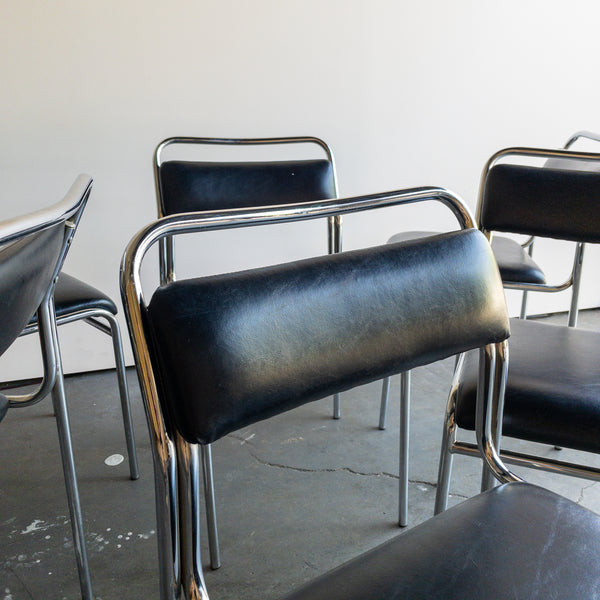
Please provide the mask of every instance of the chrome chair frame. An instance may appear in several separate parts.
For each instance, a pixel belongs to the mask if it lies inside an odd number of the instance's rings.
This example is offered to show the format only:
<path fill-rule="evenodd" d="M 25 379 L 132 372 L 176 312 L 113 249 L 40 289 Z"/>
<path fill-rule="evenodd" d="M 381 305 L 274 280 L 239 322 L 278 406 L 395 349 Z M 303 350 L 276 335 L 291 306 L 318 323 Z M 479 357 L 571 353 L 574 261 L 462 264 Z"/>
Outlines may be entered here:
<path fill-rule="evenodd" d="M 526 284 L 503 282 L 504 288 L 523 291 L 520 315 L 520 319 L 526 319 L 527 301 L 528 291 L 551 292 L 560 292 L 572 287 L 572 293 L 570 307 L 568 315 L 568 325 L 573 327 L 577 325 L 579 294 L 585 244 L 576 242 L 572 269 L 570 274 L 564 282 L 556 284 Z M 401 427 L 400 434 L 408 439 L 409 431 L 410 407 L 410 372 L 401 373 L 400 387 L 401 391 L 401 415 L 400 419 Z M 566 143 L 563 149 L 555 150 L 539 151 L 547 152 L 548 158 L 575 158 L 578 153 L 565 155 L 564 152 L 578 140 L 584 138 L 600 141 L 600 136 L 587 131 L 581 131 L 572 135 Z M 380 410 L 379 428 L 385 430 L 391 378 L 385 378 L 382 383 Z M 477 224 L 480 222 L 482 197 L 486 174 L 496 161 L 504 157 L 501 151 L 491 158 L 487 165 L 481 178 L 476 215 Z M 535 237 L 531 236 L 521 245 L 532 256 L 534 247 Z M 406 526 L 408 522 L 408 508 L 400 514 L 399 525 Z M 407 489 L 401 492 L 401 497 L 407 497 Z M 487 232 L 488 237 L 491 241 L 491 234 Z"/>
<path fill-rule="evenodd" d="M 161 166 L 163 162 L 163 153 L 168 146 L 183 145 L 254 146 L 264 146 L 298 144 L 310 144 L 318 146 L 324 153 L 332 168 L 334 198 L 338 198 L 338 184 L 333 153 L 327 144 L 319 138 L 310 136 L 267 138 L 226 138 L 184 137 L 180 136 L 165 139 L 156 148 L 153 159 L 153 166 L 158 218 L 165 217 L 161 177 Z M 216 507 L 214 495 L 214 478 L 212 466 L 212 452 L 210 444 L 201 448 L 204 471 L 205 498 L 212 569 L 217 569 L 221 565 L 218 538 L 218 530 L 216 518 Z M 174 240 L 171 235 L 159 241 L 159 275 L 162 286 L 176 279 Z M 337 215 L 328 217 L 328 254 L 340 252 L 342 248 L 342 217 Z M 341 418 L 341 405 L 340 394 L 336 394 L 333 399 L 333 419 Z"/>
<path fill-rule="evenodd" d="M 90 176 L 80 175 L 76 180 L 62 201 L 50 207 L 29 215 L 0 224 L 0 244 L 5 244 L 17 239 L 62 223 L 65 227 L 63 247 L 55 268 L 51 284 L 38 310 L 39 333 L 44 367 L 44 375 L 41 382 L 35 390 L 26 394 L 5 396 L 9 399 L 9 408 L 24 407 L 37 403 L 51 393 L 56 420 L 77 565 L 83 600 L 92 600 L 93 596 L 84 535 L 82 515 L 74 460 L 64 382 L 53 300 L 54 287 L 91 190 L 92 182 Z"/>
<path fill-rule="evenodd" d="M 119 323 L 115 315 L 107 310 L 95 308 L 75 311 L 56 318 L 56 324 L 59 326 L 82 320 L 88 324 L 111 337 L 115 362 L 123 422 L 126 441 L 130 478 L 136 481 L 139 477 L 139 472 L 133 427 L 130 398 L 126 378 L 126 369 Z M 38 331 L 38 322 L 32 322 L 24 329 L 20 336 L 30 335 Z M 99 319 L 106 320 L 105 324 Z"/>
<path fill-rule="evenodd" d="M 453 458 L 454 454 L 469 456 L 478 456 L 476 444 L 457 440 L 458 429 L 455 417 L 458 388 L 463 363 L 462 356 L 457 363 L 446 409 L 442 439 L 435 506 L 435 514 L 446 510 Z M 500 450 L 500 459 L 509 464 L 600 481 L 600 469 L 545 457 L 506 450 Z M 600 154 L 567 150 L 553 150 L 536 148 L 514 147 L 500 150 L 489 159 L 482 172 L 478 207 L 477 211 L 478 223 L 482 205 L 483 186 L 490 170 L 500 160 L 510 157 L 543 158 L 548 159 L 552 158 L 600 162 Z M 568 280 L 559 285 L 525 284 L 518 288 L 528 291 L 546 291 L 550 292 L 568 288 L 574 280 L 579 284 L 581 260 L 578 261 L 579 271 L 575 267 Z M 495 421 L 495 445 L 500 449 L 501 443 L 501 418 L 496 414 Z M 482 476 L 482 490 L 488 489 L 494 483 L 485 471 Z M 490 239 L 492 233 L 480 227 L 483 233 Z M 576 139 L 584 134 L 580 133 L 572 137 Z M 582 248 L 584 243 L 577 242 L 578 246 Z M 579 257 L 584 257 L 581 249 Z M 575 326 L 570 321 L 568 327 Z"/>
<path fill-rule="evenodd" d="M 426 187 L 345 199 L 336 199 L 273 207 L 183 214 L 162 218 L 141 230 L 130 242 L 124 255 L 121 267 L 121 291 L 134 351 L 152 442 L 155 473 L 161 594 L 163 600 L 179 598 L 182 591 L 189 598 L 206 598 L 200 561 L 199 530 L 199 487 L 198 470 L 200 462 L 198 447 L 186 443 L 178 436 L 170 437 L 162 417 L 152 366 L 144 335 L 142 313 L 146 304 L 141 284 L 140 271 L 145 253 L 156 243 L 180 234 L 322 218 L 337 218 L 346 214 L 390 206 L 426 201 L 437 201 L 447 206 L 454 214 L 461 228 L 474 228 L 474 221 L 468 209 L 454 194 L 442 188 Z M 177 507 L 180 502 L 184 506 L 187 524 L 180 524 Z M 210 470 L 207 455 L 202 455 L 202 463 L 205 477 Z M 489 441 L 484 434 L 482 444 L 487 448 Z M 496 456 L 492 450 L 486 450 L 491 460 Z M 498 469 L 503 473 L 508 472 L 503 468 Z"/>

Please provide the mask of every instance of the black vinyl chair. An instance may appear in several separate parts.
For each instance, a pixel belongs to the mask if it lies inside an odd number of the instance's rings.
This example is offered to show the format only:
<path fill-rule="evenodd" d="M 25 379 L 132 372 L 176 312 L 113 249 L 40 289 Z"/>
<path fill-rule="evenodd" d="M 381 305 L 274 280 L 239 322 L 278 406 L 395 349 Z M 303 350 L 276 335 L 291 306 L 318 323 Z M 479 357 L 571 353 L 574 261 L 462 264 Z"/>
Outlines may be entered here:
<path fill-rule="evenodd" d="M 261 214 L 240 211 L 229 215 L 183 215 L 162 219 L 142 230 L 129 245 L 122 264 L 121 287 L 151 434 L 154 455 L 162 600 L 183 597 L 208 599 L 200 561 L 199 490 L 199 447 L 247 425 L 366 382 L 479 347 L 480 361 L 477 440 L 492 470 L 506 484 L 469 501 L 397 537 L 296 591 L 288 599 L 358 600 L 443 598 L 447 599 L 559 597 L 565 599 L 595 598 L 600 584 L 600 517 L 544 489 L 520 482 L 500 461 L 493 444 L 491 415 L 496 413 L 506 373 L 506 340 L 509 330 L 501 280 L 489 245 L 481 232 L 472 229 L 412 242 L 337 254 L 244 272 L 173 282 L 156 290 L 146 305 L 138 275 L 143 256 L 150 246 L 166 236 L 216 227 L 228 218 L 240 225 L 256 225 L 274 216 L 264 209 Z M 441 198 L 450 203 L 465 227 L 469 219 L 455 198 L 440 190 L 424 189 L 303 206 L 297 218 L 312 218 L 398 203 Z"/>
<path fill-rule="evenodd" d="M 92 600 L 93 596 L 86 552 L 82 518 L 68 417 L 53 298 L 55 284 L 91 189 L 92 181 L 88 176 L 80 175 L 62 201 L 44 210 L 0 223 L 0 355 L 4 353 L 22 333 L 36 312 L 44 366 L 44 378 L 33 392 L 21 395 L 0 395 L 0 414 L 11 408 L 31 406 L 51 393 L 55 412 L 78 570 L 82 594 L 84 600 Z"/>
<path fill-rule="evenodd" d="M 497 418 L 497 435 L 600 454 L 600 334 L 567 326 L 558 326 L 528 320 L 512 319 L 511 359 L 506 388 L 503 419 Z M 594 154 L 519 148 L 509 148 L 494 155 L 487 163 L 482 179 L 480 210 L 480 225 L 484 232 L 515 230 L 522 234 L 568 240 L 580 243 L 600 243 L 600 174 L 587 168 L 580 170 L 522 165 L 522 160 L 533 157 L 574 162 L 600 161 L 600 155 Z M 476 372 L 475 357 L 468 355 L 459 362 L 446 413 L 436 504 L 437 513 L 446 507 L 453 454 L 476 455 L 474 444 L 457 440 L 457 429 L 474 430 Z M 600 471 L 584 463 L 574 464 L 546 457 L 502 450 L 502 457 L 507 462 L 596 480 L 600 480 Z M 484 476 L 483 488 L 492 483 Z M 527 289 L 538 290 L 538 284 L 531 284 Z"/>
<path fill-rule="evenodd" d="M 313 200 L 336 198 L 338 194 L 334 157 L 330 148 L 323 140 L 313 137 L 268 138 L 260 139 L 234 139 L 183 137 L 174 137 L 163 140 L 154 151 L 154 169 L 158 217 L 192 212 L 266 206 L 286 205 Z M 209 146 L 223 146 L 245 148 L 260 146 L 279 149 L 283 146 L 294 146 L 299 156 L 306 156 L 305 146 L 316 146 L 322 158 L 265 161 L 256 159 L 245 162 L 163 159 L 167 151 L 177 156 L 184 150 L 188 151 Z M 205 458 L 205 486 L 208 527 L 213 568 L 219 568 L 220 562 L 211 453 L 210 444 L 202 447 Z M 175 254 L 173 238 L 166 238 L 160 245 L 160 277 L 162 285 L 175 280 Z M 328 218 L 328 252 L 333 253 L 341 251 L 342 222 L 339 216 Z M 334 397 L 333 417 L 340 418 L 340 397 L 338 393 Z"/>
<path fill-rule="evenodd" d="M 131 412 L 130 399 L 127 385 L 125 364 L 119 323 L 117 319 L 118 309 L 114 301 L 108 296 L 96 288 L 70 275 L 61 272 L 55 285 L 54 302 L 57 326 L 59 326 L 78 321 L 82 321 L 110 336 L 112 340 L 124 427 L 130 474 L 130 479 L 135 480 L 139 478 L 139 473 Z M 38 331 L 37 316 L 35 314 L 21 333 L 21 337 Z"/>
<path fill-rule="evenodd" d="M 558 283 L 549 283 L 544 271 L 532 258 L 535 236 L 531 235 L 522 244 L 512 238 L 494 234 L 491 238 L 491 246 L 498 264 L 503 283 L 505 288 L 522 291 L 520 318 L 527 319 L 527 300 L 529 291 L 544 292 L 559 292 L 571 288 L 571 299 L 568 317 L 568 325 L 574 327 L 577 323 L 579 294 L 584 252 L 584 244 L 578 241 L 574 245 L 572 271 L 565 281 Z M 401 373 L 401 421 L 404 425 L 401 434 L 403 441 L 401 457 L 405 474 L 400 483 L 400 493 L 404 507 L 399 520 L 400 526 L 406 526 L 408 521 L 408 486 L 410 387 L 410 373 Z M 575 161 L 568 155 L 557 156 L 552 155 L 545 161 L 544 168 L 552 169 L 594 172 L 600 172 L 600 161 L 580 159 Z M 385 378 L 382 385 L 379 428 L 384 429 L 386 425 L 387 408 L 391 379 Z M 394 243 L 422 238 L 437 234 L 430 231 L 406 231 L 394 235 L 387 242 Z M 482 181 L 478 203 L 477 218 L 480 228 L 492 231 L 495 227 L 490 227 L 481 211 L 482 201 L 481 194 L 486 183 Z M 564 148 L 569 149 L 574 143 L 583 138 L 600 141 L 600 136 L 587 132 L 579 132 L 570 137 Z M 517 219 L 509 215 L 512 225 L 502 229 L 500 233 L 518 233 L 522 231 Z M 518 203 L 520 190 L 505 190 L 505 195 L 514 195 L 512 202 Z M 538 210 L 543 211 L 546 197 L 538 198 Z M 504 210 L 503 205 L 504 198 L 500 198 L 497 206 L 499 211 Z M 569 194 L 564 196 L 565 206 L 569 206 Z"/>

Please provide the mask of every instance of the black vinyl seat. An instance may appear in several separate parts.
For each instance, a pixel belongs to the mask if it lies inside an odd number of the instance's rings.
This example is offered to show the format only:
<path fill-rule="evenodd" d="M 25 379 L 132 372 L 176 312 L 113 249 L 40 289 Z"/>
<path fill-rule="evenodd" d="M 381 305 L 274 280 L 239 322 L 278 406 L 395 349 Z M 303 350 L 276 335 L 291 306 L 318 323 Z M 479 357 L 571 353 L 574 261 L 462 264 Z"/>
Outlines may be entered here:
<path fill-rule="evenodd" d="M 65 317 L 73 313 L 90 309 L 98 309 L 109 312 L 114 315 L 118 315 L 118 310 L 114 301 L 108 296 L 96 288 L 66 273 L 62 272 L 59 276 L 56 286 L 55 295 L 55 311 L 58 318 Z"/>
<path fill-rule="evenodd" d="M 595 453 L 600 451 L 600 333 L 526 320 L 517 319 L 511 322 L 510 364 L 506 386 L 503 417 L 497 416 L 497 435 Z M 484 172 L 480 210 L 482 226 L 501 231 L 511 228 L 523 234 L 574 241 L 580 244 L 600 242 L 600 173 L 515 164 L 516 156 L 552 158 L 544 150 L 508 149 L 491 158 Z M 453 454 L 477 455 L 475 445 L 456 439 L 459 429 L 473 430 L 475 426 L 475 391 L 478 375 L 474 357 L 468 354 L 459 361 L 446 412 L 436 503 L 437 513 L 446 507 Z M 503 450 L 502 456 L 506 462 L 600 481 L 600 471 L 583 461 L 575 464 L 541 456 Z M 561 152 L 558 157 L 574 163 L 597 155 Z M 483 488 L 492 483 L 484 476 Z"/>
<path fill-rule="evenodd" d="M 494 446 L 492 415 L 497 414 L 506 373 L 506 340 L 510 333 L 502 284 L 490 246 L 481 232 L 471 229 L 414 241 L 325 256 L 242 272 L 172 282 L 155 290 L 147 304 L 140 283 L 141 256 L 164 235 L 207 230 L 220 225 L 219 219 L 234 219 L 238 226 L 263 224 L 269 213 L 266 208 L 259 214 L 190 214 L 162 219 L 146 227 L 131 241 L 122 264 L 121 286 L 151 435 L 155 463 L 161 598 L 171 600 L 184 593 L 191 598 L 208 598 L 202 575 L 199 517 L 199 445 L 206 445 L 237 429 L 339 391 L 478 347 L 482 383 L 478 400 L 477 437 L 490 469 L 505 485 L 470 500 L 393 539 L 296 591 L 287 600 L 368 600 L 416 598 L 594 598 L 600 585 L 600 517 L 544 489 L 523 483 L 503 465 Z M 421 189 L 336 201 L 336 214 L 388 205 L 393 198 L 408 202 L 445 197 L 464 226 L 472 222 L 456 198 L 441 190 Z M 297 218 L 313 218 L 327 213 L 327 202 L 302 211 Z"/>
<path fill-rule="evenodd" d="M 388 600 L 465 600 L 531 598 L 591 599 L 596 597 L 599 581 L 597 566 L 600 559 L 600 518 L 586 509 L 549 491 L 526 483 L 503 485 L 452 508 L 314 581 L 289 596 L 285 600 L 367 600 L 384 598 Z"/>
<path fill-rule="evenodd" d="M 515 283 L 519 282 L 535 284 L 546 284 L 546 275 L 528 253 L 523 251 L 522 245 L 510 238 L 499 236 L 492 236 L 491 246 L 495 256 L 503 282 Z M 396 234 L 389 238 L 388 243 L 395 243 L 412 240 L 435 235 L 440 232 L 424 231 L 409 231 Z"/>
<path fill-rule="evenodd" d="M 35 314 L 36 329 L 39 333 L 44 369 L 43 377 L 38 387 L 27 394 L 0 394 L 0 420 L 8 410 L 27 407 L 51 395 L 55 414 L 69 509 L 75 554 L 83 600 L 92 600 L 93 596 L 85 543 L 85 538 L 70 431 L 53 299 L 56 281 L 91 190 L 92 180 L 87 176 L 80 174 L 62 201 L 38 212 L 0 223 L 0 356 L 4 353 L 25 330 Z M 1 427 L 10 426 L 5 419 Z"/>

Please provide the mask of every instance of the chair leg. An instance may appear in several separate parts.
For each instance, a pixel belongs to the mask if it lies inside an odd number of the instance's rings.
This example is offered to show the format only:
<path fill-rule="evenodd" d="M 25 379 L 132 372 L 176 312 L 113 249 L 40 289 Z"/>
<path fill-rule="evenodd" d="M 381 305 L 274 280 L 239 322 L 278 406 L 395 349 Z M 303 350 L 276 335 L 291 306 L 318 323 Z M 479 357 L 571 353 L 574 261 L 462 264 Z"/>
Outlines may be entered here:
<path fill-rule="evenodd" d="M 333 395 L 333 419 L 338 420 L 341 418 L 341 401 L 340 394 L 338 393 Z"/>
<path fill-rule="evenodd" d="M 382 389 L 380 407 L 379 430 L 385 430 L 386 426 L 387 412 L 388 407 L 389 393 L 391 381 L 391 377 L 387 377 L 382 380 Z"/>
<path fill-rule="evenodd" d="M 525 320 L 527 319 L 527 310 L 528 292 L 524 291 L 522 296 L 522 300 L 520 314 L 520 319 Z"/>
<path fill-rule="evenodd" d="M 106 317 L 110 327 L 115 359 L 123 419 L 129 463 L 130 475 L 131 480 L 135 480 L 139 478 L 139 474 L 137 457 L 133 427 L 131 412 L 131 406 L 126 377 L 126 372 L 120 330 L 118 322 L 115 316 L 110 313 L 107 313 L 111 315 Z"/>
<path fill-rule="evenodd" d="M 212 569 L 217 569 L 221 566 L 217 524 L 212 459 L 211 444 L 201 446 L 205 500 L 210 560 Z"/>
<path fill-rule="evenodd" d="M 409 461 L 409 434 L 410 404 L 410 371 L 401 373 L 400 421 L 400 426 L 399 479 L 399 526 L 404 528 L 407 524 L 408 516 L 408 483 Z"/>
<path fill-rule="evenodd" d="M 56 380 L 52 393 L 53 406 L 55 411 L 62 462 L 75 551 L 81 590 L 83 600 L 93 600 L 91 580 L 86 550 L 82 515 L 73 452 L 63 375 L 55 327 L 54 330 L 54 345 L 57 361 L 57 373 Z"/>
<path fill-rule="evenodd" d="M 464 360 L 464 354 L 460 354 L 456 357 L 454 373 L 445 413 L 438 469 L 438 476 L 435 503 L 434 514 L 438 514 L 446 510 L 448 501 L 450 481 L 453 463 L 453 455 L 451 450 L 456 440 L 456 424 L 455 419 L 456 399 L 456 395 L 458 391 L 458 384 Z"/>

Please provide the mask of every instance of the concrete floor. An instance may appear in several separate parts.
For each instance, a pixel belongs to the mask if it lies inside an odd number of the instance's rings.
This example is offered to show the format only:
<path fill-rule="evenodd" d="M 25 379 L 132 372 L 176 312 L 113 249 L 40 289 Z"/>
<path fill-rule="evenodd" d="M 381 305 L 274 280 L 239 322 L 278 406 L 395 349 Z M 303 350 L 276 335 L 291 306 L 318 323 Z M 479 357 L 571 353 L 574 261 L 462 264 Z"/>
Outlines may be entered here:
<path fill-rule="evenodd" d="M 287 590 L 398 533 L 397 520 L 398 407 L 399 381 L 395 377 L 387 431 L 377 430 L 380 384 L 371 384 L 342 395 L 342 420 L 332 421 L 330 399 L 313 403 L 281 417 L 245 429 L 218 442 L 213 448 L 223 567 L 217 571 L 206 570 L 206 581 L 212 598 L 274 599 L 284 594 Z M 110 372 L 68 377 L 67 390 L 94 593 L 99 599 L 158 599 L 153 480 L 149 443 L 135 372 L 128 372 L 133 405 L 141 474 L 139 481 L 129 481 L 127 461 L 112 467 L 105 462 L 110 455 L 125 454 L 115 374 Z M 80 598 L 54 422 L 49 400 L 33 408 L 11 411 L 0 426 L 0 600 L 51 600 Z M 432 515 L 442 418 L 453 364 L 452 359 L 414 372 L 411 424 L 410 526 Z M 527 470 L 526 476 L 600 513 L 600 484 Z M 453 504 L 478 492 L 480 473 L 479 461 L 457 456 L 452 484 Z M 599 311 L 583 312 L 580 325 L 600 329 Z M 541 452 L 556 454 L 555 449 L 544 447 Z M 598 457 L 586 457 L 600 467 Z"/>

